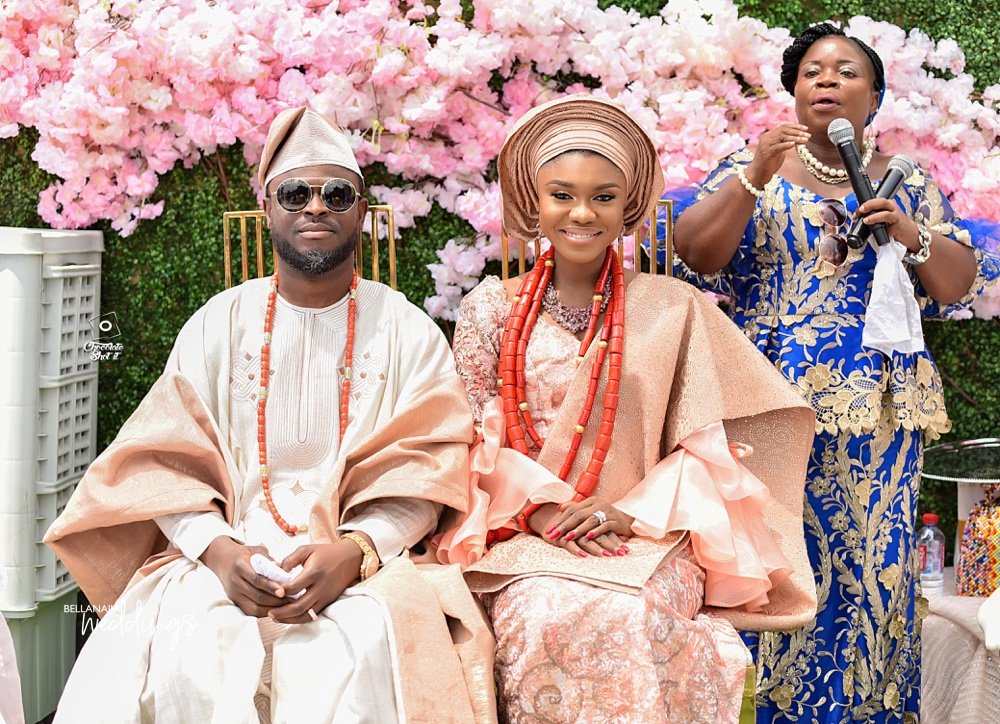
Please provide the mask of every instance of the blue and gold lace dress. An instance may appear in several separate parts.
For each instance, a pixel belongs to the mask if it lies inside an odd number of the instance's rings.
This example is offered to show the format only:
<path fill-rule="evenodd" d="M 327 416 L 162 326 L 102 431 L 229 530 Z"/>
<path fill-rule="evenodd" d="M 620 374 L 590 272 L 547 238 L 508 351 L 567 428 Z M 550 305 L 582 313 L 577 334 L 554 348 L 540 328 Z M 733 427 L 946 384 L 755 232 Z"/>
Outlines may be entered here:
<path fill-rule="evenodd" d="M 678 261 L 678 276 L 731 299 L 730 317 L 815 408 L 817 416 L 816 437 L 808 471 L 804 517 L 808 547 L 818 589 L 819 615 L 813 624 L 788 633 L 764 633 L 757 639 L 758 721 L 822 722 L 915 720 L 919 709 L 920 625 L 927 603 L 918 597 L 915 546 L 915 520 L 923 444 L 949 430 L 940 375 L 929 352 L 885 355 L 860 344 L 877 253 L 870 246 L 850 251 L 846 263 L 837 269 L 820 259 L 816 245 L 825 228 L 815 209 L 820 196 L 776 176 L 760 198 L 731 263 L 717 275 L 696 275 Z M 902 186 L 895 199 L 917 222 L 971 247 L 978 229 L 955 215 L 946 197 L 926 173 L 918 169 Z M 947 307 L 930 299 L 913 274 L 918 301 L 925 318 L 940 319 L 972 303 L 988 281 L 1000 276 L 998 257 L 975 247 L 979 273 L 965 298 Z M 667 193 L 674 202 L 674 219 L 696 201 L 712 193 L 753 156 L 745 148 L 724 159 L 702 184 Z M 843 201 L 853 214 L 857 201 L 852 194 Z"/>

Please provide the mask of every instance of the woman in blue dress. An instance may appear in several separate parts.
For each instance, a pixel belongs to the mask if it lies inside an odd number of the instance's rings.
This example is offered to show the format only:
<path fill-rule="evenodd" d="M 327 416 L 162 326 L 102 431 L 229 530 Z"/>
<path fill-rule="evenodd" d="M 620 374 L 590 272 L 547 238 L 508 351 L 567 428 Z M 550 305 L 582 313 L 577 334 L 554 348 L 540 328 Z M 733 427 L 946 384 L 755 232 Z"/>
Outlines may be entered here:
<path fill-rule="evenodd" d="M 869 212 L 868 221 L 886 223 L 890 236 L 907 248 L 902 263 L 909 272 L 922 317 L 941 318 L 971 303 L 987 281 L 1000 275 L 997 259 L 973 246 L 973 225 L 958 218 L 930 176 L 919 168 L 906 179 L 894 199 L 869 201 L 859 209 L 836 148 L 827 139 L 827 128 L 834 118 L 851 121 L 871 179 L 883 178 L 890 160 L 860 136 L 878 109 L 885 87 L 882 62 L 870 48 L 829 24 L 810 27 L 785 50 L 781 82 L 794 96 L 798 123 L 781 125 L 763 134 L 755 150 L 743 149 L 724 159 L 702 184 L 668 194 L 674 201 L 676 251 L 690 280 L 731 298 L 730 316 L 812 404 L 817 414 L 816 438 L 808 472 L 805 507 L 806 536 L 818 591 L 819 613 L 814 623 L 787 633 L 761 634 L 758 642 L 758 721 L 916 721 L 919 708 L 920 625 L 927 603 L 918 598 L 914 528 L 923 444 L 949 430 L 940 376 L 928 351 L 881 351 L 861 346 L 877 256 L 872 246 L 851 250 L 843 241 L 850 215 Z"/>

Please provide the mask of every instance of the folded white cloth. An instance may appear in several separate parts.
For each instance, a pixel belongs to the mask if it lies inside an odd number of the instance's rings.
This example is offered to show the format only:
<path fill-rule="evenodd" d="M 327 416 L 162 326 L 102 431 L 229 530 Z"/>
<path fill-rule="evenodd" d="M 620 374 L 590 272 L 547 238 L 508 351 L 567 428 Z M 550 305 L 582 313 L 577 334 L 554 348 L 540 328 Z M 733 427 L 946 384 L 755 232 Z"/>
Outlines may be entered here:
<path fill-rule="evenodd" d="M 977 614 L 978 622 L 984 633 L 984 643 L 987 649 L 994 653 L 1000 653 L 1000 588 L 983 602 Z"/>
<path fill-rule="evenodd" d="M 919 307 L 915 297 L 913 283 L 901 261 L 907 250 L 902 244 L 893 240 L 889 245 L 876 246 L 877 258 L 862 338 L 862 347 L 880 350 L 889 356 L 893 352 L 911 353 L 925 350 Z"/>

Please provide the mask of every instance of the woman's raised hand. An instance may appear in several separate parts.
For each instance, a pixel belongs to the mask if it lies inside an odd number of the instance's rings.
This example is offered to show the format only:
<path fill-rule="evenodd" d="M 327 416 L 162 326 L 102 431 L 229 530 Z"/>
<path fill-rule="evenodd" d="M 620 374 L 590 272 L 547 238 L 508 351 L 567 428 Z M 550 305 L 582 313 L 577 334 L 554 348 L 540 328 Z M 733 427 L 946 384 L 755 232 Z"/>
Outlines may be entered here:
<path fill-rule="evenodd" d="M 803 144 L 811 138 L 807 126 L 796 123 L 789 123 L 780 125 L 762 134 L 759 140 L 755 151 L 753 160 L 744 171 L 749 182 L 759 189 L 763 188 L 779 170 L 783 162 L 785 152 L 798 144 Z"/>

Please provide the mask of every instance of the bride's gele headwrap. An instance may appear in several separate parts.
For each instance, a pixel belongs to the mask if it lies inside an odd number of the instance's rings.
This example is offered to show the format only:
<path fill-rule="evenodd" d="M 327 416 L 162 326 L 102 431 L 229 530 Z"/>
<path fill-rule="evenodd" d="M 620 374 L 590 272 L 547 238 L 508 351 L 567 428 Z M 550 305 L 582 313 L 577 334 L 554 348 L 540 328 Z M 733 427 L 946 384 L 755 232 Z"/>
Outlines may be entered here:
<path fill-rule="evenodd" d="M 590 151 L 605 157 L 624 173 L 627 185 L 623 234 L 629 235 L 644 221 L 663 190 L 664 183 L 658 155 L 651 139 L 622 107 L 610 101 L 585 94 L 575 94 L 546 103 L 533 109 L 519 119 L 509 134 L 499 154 L 498 163 L 504 229 L 513 237 L 528 240 L 535 238 L 538 232 L 539 200 L 536 185 L 537 173 L 545 163 L 568 151 Z"/>

